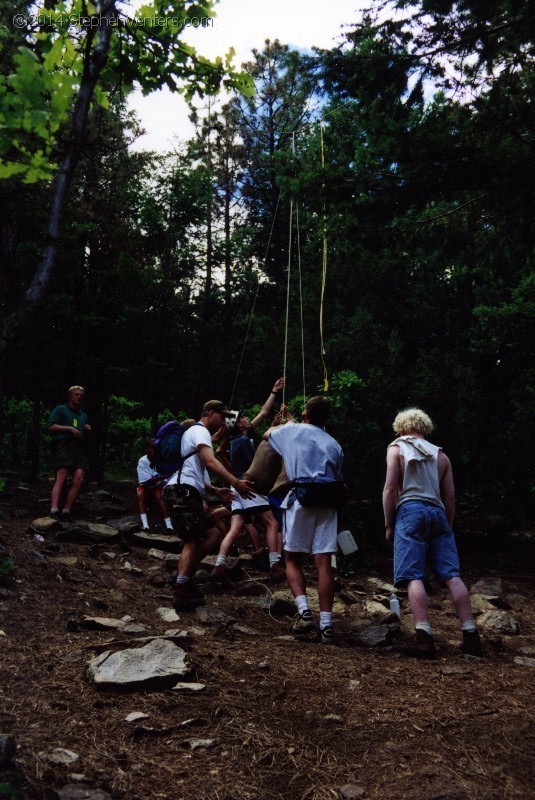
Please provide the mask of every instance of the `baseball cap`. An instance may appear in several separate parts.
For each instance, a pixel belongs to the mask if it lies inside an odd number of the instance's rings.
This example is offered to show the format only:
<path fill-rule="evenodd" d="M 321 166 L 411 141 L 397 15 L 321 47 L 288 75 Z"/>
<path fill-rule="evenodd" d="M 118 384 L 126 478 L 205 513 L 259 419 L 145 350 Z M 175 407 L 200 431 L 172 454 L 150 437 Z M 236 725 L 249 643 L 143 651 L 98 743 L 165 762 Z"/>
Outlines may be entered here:
<path fill-rule="evenodd" d="M 228 417 L 233 417 L 234 412 L 226 408 L 224 402 L 217 400 L 211 400 L 206 402 L 203 406 L 203 412 L 208 412 L 213 411 L 221 414 Z"/>

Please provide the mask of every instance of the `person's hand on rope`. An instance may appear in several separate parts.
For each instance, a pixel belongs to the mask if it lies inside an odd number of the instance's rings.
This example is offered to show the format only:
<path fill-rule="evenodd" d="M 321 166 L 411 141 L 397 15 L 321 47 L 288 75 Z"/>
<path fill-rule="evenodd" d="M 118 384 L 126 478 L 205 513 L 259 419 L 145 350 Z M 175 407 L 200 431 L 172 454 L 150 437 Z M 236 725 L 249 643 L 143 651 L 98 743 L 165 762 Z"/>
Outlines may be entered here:
<path fill-rule="evenodd" d="M 274 425 L 279 425 L 284 424 L 289 421 L 291 422 L 295 422 L 295 419 L 289 410 L 287 405 L 281 404 L 280 410 L 275 416 L 274 421 Z"/>
<path fill-rule="evenodd" d="M 280 377 L 275 383 L 272 390 L 272 393 L 276 394 L 284 387 L 285 383 L 285 377 Z"/>

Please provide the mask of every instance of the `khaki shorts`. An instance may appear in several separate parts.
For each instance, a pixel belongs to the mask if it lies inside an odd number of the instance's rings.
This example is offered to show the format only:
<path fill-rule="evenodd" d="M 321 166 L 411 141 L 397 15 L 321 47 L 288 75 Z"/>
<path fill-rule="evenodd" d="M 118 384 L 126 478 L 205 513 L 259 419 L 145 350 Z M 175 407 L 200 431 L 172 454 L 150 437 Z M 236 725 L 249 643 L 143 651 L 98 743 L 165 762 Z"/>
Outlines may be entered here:
<path fill-rule="evenodd" d="M 85 451 L 84 442 L 73 438 L 58 441 L 53 443 L 54 463 L 55 469 L 64 468 L 69 468 L 74 470 L 81 469 L 85 471 L 89 470 L 89 462 Z"/>

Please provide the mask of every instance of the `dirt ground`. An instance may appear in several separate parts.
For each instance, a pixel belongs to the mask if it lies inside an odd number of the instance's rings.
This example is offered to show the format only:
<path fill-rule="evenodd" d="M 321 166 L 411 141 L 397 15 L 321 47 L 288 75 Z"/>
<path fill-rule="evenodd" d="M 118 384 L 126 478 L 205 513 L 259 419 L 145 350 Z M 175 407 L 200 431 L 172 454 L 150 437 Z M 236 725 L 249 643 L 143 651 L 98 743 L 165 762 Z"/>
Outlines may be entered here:
<path fill-rule="evenodd" d="M 237 624 L 203 625 L 194 612 L 171 624 L 158 617 L 156 608 L 171 605 L 165 565 L 126 538 L 112 546 L 65 540 L 46 534 L 44 543 L 37 543 L 28 529 L 33 519 L 47 514 L 50 485 L 44 481 L 28 490 L 22 487 L 11 493 L 0 522 L 0 543 L 14 560 L 13 569 L 0 580 L 0 734 L 13 734 L 18 745 L 14 763 L 0 770 L 0 798 L 114 798 L 118 800 L 260 800 L 322 800 L 345 797 L 388 800 L 501 800 L 535 798 L 534 667 L 515 662 L 515 657 L 535 655 L 535 595 L 530 547 L 505 541 L 500 552 L 486 550 L 484 540 L 460 545 L 466 584 L 488 576 L 503 578 L 502 606 L 520 623 L 519 635 L 483 637 L 485 657 L 482 661 L 460 656 L 458 625 L 444 591 L 436 589 L 431 598 L 431 615 L 440 653 L 436 661 L 420 661 L 395 653 L 390 646 L 362 647 L 352 630 L 364 616 L 363 603 L 376 595 L 379 581 L 391 582 L 391 558 L 380 549 L 370 570 L 370 558 L 355 559 L 355 573 L 339 579 L 343 597 L 354 597 L 334 619 L 340 637 L 336 647 L 299 641 L 290 636 L 290 616 L 275 616 L 260 608 L 245 592 L 214 589 L 207 603 L 231 615 Z M 193 679 L 207 686 L 200 693 L 180 694 L 170 689 L 100 692 L 86 677 L 87 662 L 106 649 L 125 649 L 136 637 L 132 634 L 84 629 L 84 615 L 122 618 L 125 614 L 147 627 L 147 636 L 175 628 L 190 632 L 183 642 Z M 241 580 L 254 579 L 258 593 L 266 595 L 280 589 L 245 565 Z M 135 514 L 134 488 L 112 485 L 105 487 L 125 502 L 125 514 Z M 64 748 L 79 755 L 72 765 L 51 764 L 48 754 L 55 748 Z M 402 639 L 412 631 L 406 602 L 402 603 Z M 148 717 L 132 724 L 124 720 L 132 712 L 144 712 Z M 210 746 L 192 748 L 191 740 L 211 740 Z"/>

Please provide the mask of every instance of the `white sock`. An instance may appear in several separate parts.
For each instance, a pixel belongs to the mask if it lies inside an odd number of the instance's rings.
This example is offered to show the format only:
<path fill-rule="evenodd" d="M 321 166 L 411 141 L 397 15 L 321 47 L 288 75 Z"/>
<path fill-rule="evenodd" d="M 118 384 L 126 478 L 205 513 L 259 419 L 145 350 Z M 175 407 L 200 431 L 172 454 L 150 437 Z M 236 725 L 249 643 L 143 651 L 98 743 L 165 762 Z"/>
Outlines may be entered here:
<path fill-rule="evenodd" d="M 299 614 L 302 614 L 304 610 L 309 610 L 308 601 L 306 595 L 301 595 L 294 598 L 297 608 Z"/>
<path fill-rule="evenodd" d="M 432 631 L 429 622 L 417 622 L 415 625 L 415 629 L 418 630 L 422 630 L 426 632 L 427 634 L 432 635 Z"/>
<path fill-rule="evenodd" d="M 273 565 L 278 563 L 281 559 L 281 555 L 277 552 L 269 552 L 269 564 L 271 568 Z"/>
<path fill-rule="evenodd" d="M 216 567 L 221 566 L 227 566 L 227 557 L 224 555 L 219 554 L 216 559 Z"/>
<path fill-rule="evenodd" d="M 327 627 L 332 627 L 332 612 L 328 612 L 320 611 L 320 629 L 323 629 Z"/>
<path fill-rule="evenodd" d="M 463 622 L 461 625 L 461 631 L 470 632 L 472 633 L 476 631 L 476 626 L 474 621 L 472 620 L 468 620 L 470 621 Z"/>
<path fill-rule="evenodd" d="M 169 517 L 164 520 L 166 528 L 170 530 L 173 530 L 172 522 L 170 517 Z"/>
<path fill-rule="evenodd" d="M 176 585 L 179 585 L 184 584 L 190 581 L 190 577 L 183 575 L 182 576 L 178 575 L 176 579 Z"/>
<path fill-rule="evenodd" d="M 148 518 L 146 513 L 142 514 L 140 514 L 142 525 L 143 528 L 147 528 L 149 527 L 148 522 Z"/>

